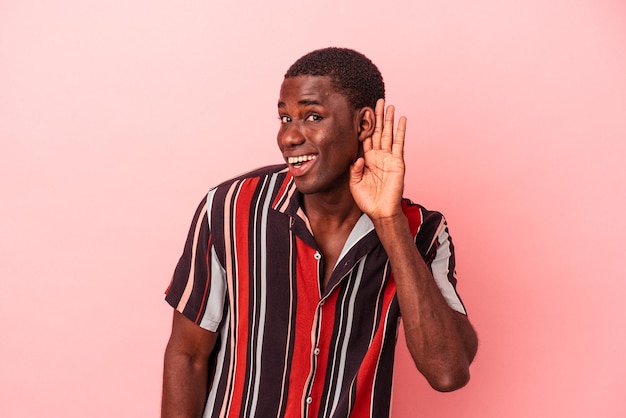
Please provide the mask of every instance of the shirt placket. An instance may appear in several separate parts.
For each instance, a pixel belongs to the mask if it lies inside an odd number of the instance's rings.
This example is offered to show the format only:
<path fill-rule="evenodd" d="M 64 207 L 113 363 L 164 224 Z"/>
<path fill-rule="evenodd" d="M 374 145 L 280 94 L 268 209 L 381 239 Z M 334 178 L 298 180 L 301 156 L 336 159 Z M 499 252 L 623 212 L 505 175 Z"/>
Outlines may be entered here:
<path fill-rule="evenodd" d="M 323 295 L 316 308 L 315 319 L 312 325 L 311 334 L 311 365 L 310 378 L 306 386 L 306 393 L 304 397 L 304 405 L 305 417 L 310 416 L 310 407 L 313 403 L 312 391 L 316 382 L 318 369 L 318 357 L 321 352 L 320 347 L 321 326 L 323 309 L 327 295 Z M 318 281 L 321 287 L 320 276 L 322 269 L 322 256 L 320 252 L 316 251 L 313 256 L 317 263 Z"/>

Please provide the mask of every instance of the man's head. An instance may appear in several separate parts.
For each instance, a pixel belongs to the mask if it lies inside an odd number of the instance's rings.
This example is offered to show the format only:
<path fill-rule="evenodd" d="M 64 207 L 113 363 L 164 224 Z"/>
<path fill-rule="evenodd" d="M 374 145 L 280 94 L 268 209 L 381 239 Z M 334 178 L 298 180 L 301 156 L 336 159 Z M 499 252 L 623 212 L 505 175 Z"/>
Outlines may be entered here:
<path fill-rule="evenodd" d="M 298 190 L 305 195 L 335 193 L 339 196 L 344 196 L 349 186 L 350 168 L 362 152 L 362 142 L 373 134 L 375 127 L 375 109 L 377 100 L 384 98 L 384 86 L 381 74 L 373 63 L 363 55 L 353 50 L 336 48 L 327 48 L 309 53 L 295 62 L 287 72 L 281 86 L 278 103 L 278 112 L 281 123 L 277 138 L 278 145 L 293 177 Z"/>
<path fill-rule="evenodd" d="M 334 89 L 345 96 L 350 104 L 355 109 L 366 107 L 375 108 L 377 99 L 384 98 L 385 90 L 382 75 L 376 66 L 364 55 L 351 49 L 330 47 L 313 51 L 298 59 L 286 72 L 285 79 L 302 75 L 325 76 L 330 78 Z"/>

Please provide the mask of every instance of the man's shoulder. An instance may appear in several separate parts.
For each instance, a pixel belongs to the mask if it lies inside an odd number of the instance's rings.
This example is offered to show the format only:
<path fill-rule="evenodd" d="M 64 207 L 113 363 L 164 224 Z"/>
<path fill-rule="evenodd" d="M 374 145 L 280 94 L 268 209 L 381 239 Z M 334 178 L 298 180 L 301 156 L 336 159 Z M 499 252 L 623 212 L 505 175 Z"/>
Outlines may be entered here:
<path fill-rule="evenodd" d="M 277 164 L 275 165 L 270 165 L 261 167 L 248 171 L 229 179 L 224 181 L 216 186 L 214 186 L 211 190 L 219 188 L 230 187 L 234 183 L 244 181 L 246 180 L 261 179 L 274 176 L 284 176 L 288 173 L 286 164 Z"/>
<path fill-rule="evenodd" d="M 215 186 L 210 188 L 205 196 L 208 204 L 213 207 L 220 210 L 224 208 L 224 205 L 229 205 L 237 202 L 237 204 L 259 198 L 269 198 L 273 201 L 274 197 L 289 183 L 290 176 L 286 164 L 281 164 L 277 165 L 270 165 L 257 168 L 222 182 Z"/>
<path fill-rule="evenodd" d="M 434 210 L 430 210 L 418 203 L 416 203 L 411 200 L 407 198 L 402 198 L 402 209 L 405 215 L 410 218 L 417 217 L 423 220 L 429 220 L 440 219 L 444 218 L 442 213 L 438 211 Z"/>
<path fill-rule="evenodd" d="M 443 229 L 447 229 L 447 225 L 445 217 L 440 211 L 430 210 L 420 204 L 412 202 L 410 199 L 404 198 L 402 200 L 402 209 L 409 222 L 410 227 L 413 234 L 416 235 L 418 240 L 425 240 L 430 242 L 433 236 L 437 234 Z"/>

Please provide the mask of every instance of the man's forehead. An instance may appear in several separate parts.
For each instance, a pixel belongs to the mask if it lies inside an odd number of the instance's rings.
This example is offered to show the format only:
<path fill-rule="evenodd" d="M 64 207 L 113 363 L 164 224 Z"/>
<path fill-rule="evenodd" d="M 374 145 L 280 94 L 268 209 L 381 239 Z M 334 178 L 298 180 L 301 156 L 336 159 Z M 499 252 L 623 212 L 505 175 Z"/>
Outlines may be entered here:
<path fill-rule="evenodd" d="M 303 75 L 299 76 L 286 78 L 282 83 L 280 91 L 279 105 L 284 102 L 287 98 L 298 98 L 298 101 L 318 101 L 332 95 L 339 94 L 332 84 L 332 79 L 327 76 L 322 76 Z"/>

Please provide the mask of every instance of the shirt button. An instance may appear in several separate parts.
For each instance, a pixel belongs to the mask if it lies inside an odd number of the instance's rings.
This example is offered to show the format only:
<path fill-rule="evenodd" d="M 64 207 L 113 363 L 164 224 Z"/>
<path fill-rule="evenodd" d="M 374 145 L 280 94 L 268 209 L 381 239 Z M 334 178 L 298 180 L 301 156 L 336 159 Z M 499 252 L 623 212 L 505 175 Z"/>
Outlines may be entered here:
<path fill-rule="evenodd" d="M 309 404 L 313 403 L 312 402 L 312 398 L 310 397 L 309 397 L 306 399 L 306 403 Z"/>
<path fill-rule="evenodd" d="M 318 354 L 319 356 L 320 350 L 319 348 L 315 348 L 314 350 L 314 354 L 317 356 Z"/>
<path fill-rule="evenodd" d="M 322 257 L 320 253 L 318 252 L 317 251 L 314 255 L 314 257 L 316 260 L 320 260 Z"/>

